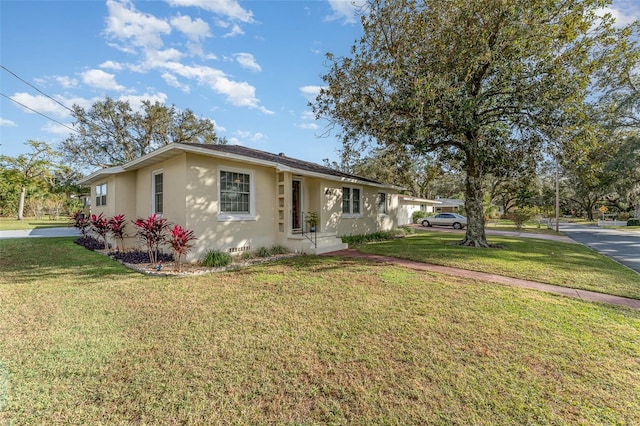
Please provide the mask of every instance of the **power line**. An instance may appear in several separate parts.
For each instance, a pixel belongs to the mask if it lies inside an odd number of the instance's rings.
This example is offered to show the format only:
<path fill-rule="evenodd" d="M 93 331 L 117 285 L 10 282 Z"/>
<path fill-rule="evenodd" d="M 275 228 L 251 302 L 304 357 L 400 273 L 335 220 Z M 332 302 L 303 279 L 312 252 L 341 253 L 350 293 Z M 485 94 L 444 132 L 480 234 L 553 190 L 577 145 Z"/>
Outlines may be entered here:
<path fill-rule="evenodd" d="M 47 94 L 34 85 L 28 82 L 20 77 L 15 73 L 4 66 L 0 64 L 0 68 L 1 68 L 25 84 L 31 87 L 40 93 L 44 96 L 52 100 L 61 106 L 69 111 L 75 116 L 75 112 L 70 108 L 63 104 L 59 101 L 51 96 Z"/>
<path fill-rule="evenodd" d="M 70 127 L 65 124 L 58 121 L 38 111 L 23 104 L 8 96 L 3 93 L 0 93 L 0 95 L 21 106 L 24 108 L 29 110 L 48 119 L 74 132 L 80 133 L 78 130 Z"/>

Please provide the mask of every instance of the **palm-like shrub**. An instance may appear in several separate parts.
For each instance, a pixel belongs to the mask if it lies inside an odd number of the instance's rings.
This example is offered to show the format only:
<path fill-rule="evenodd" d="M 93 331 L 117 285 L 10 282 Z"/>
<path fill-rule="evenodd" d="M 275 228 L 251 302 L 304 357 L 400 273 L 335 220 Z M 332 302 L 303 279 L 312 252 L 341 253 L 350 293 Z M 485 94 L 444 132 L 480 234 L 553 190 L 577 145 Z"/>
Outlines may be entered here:
<path fill-rule="evenodd" d="M 132 222 L 136 228 L 136 236 L 142 240 L 146 247 L 149 254 L 150 263 L 157 263 L 158 259 L 158 254 L 160 246 L 166 242 L 166 231 L 168 227 L 167 219 L 162 218 L 158 218 L 155 213 L 146 219 L 139 218 Z"/>
<path fill-rule="evenodd" d="M 193 247 L 192 241 L 196 239 L 193 231 L 187 230 L 176 224 L 171 230 L 169 236 L 169 240 L 168 242 L 171 246 L 174 252 L 174 259 L 176 263 L 176 267 L 179 272 L 181 269 L 181 262 L 182 256 L 188 253 Z"/>
<path fill-rule="evenodd" d="M 90 223 L 82 211 L 78 211 L 73 214 L 72 218 L 74 222 L 73 226 L 79 230 L 82 234 L 82 238 L 86 238 L 90 227 Z"/>
<path fill-rule="evenodd" d="M 125 220 L 125 214 L 120 214 L 112 217 L 108 220 L 109 233 L 117 240 L 120 242 L 120 247 L 124 252 L 124 245 L 125 229 L 126 225 Z"/>
<path fill-rule="evenodd" d="M 105 249 L 108 247 L 106 236 L 109 231 L 108 219 L 104 218 L 102 212 L 98 215 L 92 214 L 90 218 L 91 230 L 100 236 L 104 242 Z"/>

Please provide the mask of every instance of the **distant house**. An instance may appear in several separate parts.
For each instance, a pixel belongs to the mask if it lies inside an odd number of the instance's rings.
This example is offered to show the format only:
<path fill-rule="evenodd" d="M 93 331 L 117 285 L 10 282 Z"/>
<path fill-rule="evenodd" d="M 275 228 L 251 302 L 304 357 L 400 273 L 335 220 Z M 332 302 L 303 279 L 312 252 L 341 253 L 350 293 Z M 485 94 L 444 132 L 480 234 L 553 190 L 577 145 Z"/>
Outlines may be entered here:
<path fill-rule="evenodd" d="M 124 165 L 98 170 L 81 180 L 81 185 L 91 185 L 92 213 L 106 215 L 125 214 L 128 219 L 145 218 L 155 213 L 194 232 L 198 240 L 189 260 L 194 260 L 207 250 L 212 249 L 235 253 L 279 244 L 295 251 L 307 253 L 321 253 L 345 248 L 339 236 L 364 234 L 398 227 L 398 187 L 342 172 L 316 164 L 237 145 L 216 145 L 172 143 Z M 317 232 L 311 235 L 304 216 L 308 212 L 317 212 L 319 219 Z M 131 225 L 128 233 L 134 233 Z"/>
<path fill-rule="evenodd" d="M 399 226 L 405 225 L 413 223 L 413 213 L 417 211 L 422 211 L 428 213 L 432 213 L 442 203 L 439 201 L 431 200 L 423 198 L 415 197 L 404 195 L 398 195 L 399 205 L 397 218 Z"/>
<path fill-rule="evenodd" d="M 465 201 L 460 199 L 451 199 L 436 197 L 438 204 L 435 209 L 436 212 L 453 212 L 460 213 L 464 209 Z"/>

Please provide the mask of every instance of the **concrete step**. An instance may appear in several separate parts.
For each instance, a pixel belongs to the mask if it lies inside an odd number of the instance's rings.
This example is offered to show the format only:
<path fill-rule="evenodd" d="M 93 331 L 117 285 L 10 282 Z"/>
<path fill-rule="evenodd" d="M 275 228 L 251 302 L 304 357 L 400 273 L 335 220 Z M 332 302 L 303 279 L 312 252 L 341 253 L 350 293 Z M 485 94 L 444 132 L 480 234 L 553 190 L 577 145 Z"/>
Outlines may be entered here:
<path fill-rule="evenodd" d="M 299 234 L 294 234 L 288 238 L 289 243 L 288 244 L 289 248 L 295 251 L 308 254 L 321 254 L 346 249 L 348 245 L 342 242 L 341 238 L 337 237 L 335 233 L 319 233 L 315 234 L 306 234 L 306 236 Z M 315 241 L 318 245 L 313 245 Z M 312 239 L 310 241 L 307 236 Z"/>

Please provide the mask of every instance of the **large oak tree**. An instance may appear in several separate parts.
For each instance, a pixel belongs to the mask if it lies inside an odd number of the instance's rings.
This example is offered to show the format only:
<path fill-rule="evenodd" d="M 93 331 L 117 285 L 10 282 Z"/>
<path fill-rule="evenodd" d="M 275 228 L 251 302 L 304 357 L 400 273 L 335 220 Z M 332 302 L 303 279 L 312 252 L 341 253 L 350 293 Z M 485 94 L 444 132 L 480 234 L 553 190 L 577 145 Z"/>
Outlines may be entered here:
<path fill-rule="evenodd" d="M 158 102 L 143 101 L 141 109 L 134 110 L 128 102 L 107 98 L 103 101 L 98 101 L 88 110 L 76 105 L 73 107 L 77 133 L 63 141 L 60 148 L 68 161 L 81 166 L 108 167 L 123 164 L 145 155 L 158 148 L 173 142 L 210 143 L 225 143 L 216 136 L 213 123 L 210 119 L 196 117 L 191 110 L 178 111 L 174 106 L 168 107 Z"/>
<path fill-rule="evenodd" d="M 606 77 L 598 71 L 615 69 L 628 44 L 629 30 L 615 30 L 611 16 L 599 16 L 598 11 L 607 2 L 599 0 L 392 0 L 370 0 L 362 18 L 363 36 L 353 46 L 349 57 L 337 57 L 328 53 L 330 68 L 324 78 L 326 85 L 313 106 L 317 117 L 327 119 L 340 130 L 345 147 L 357 150 L 375 144 L 407 147 L 416 152 L 439 152 L 459 159 L 466 174 L 465 197 L 468 226 L 463 244 L 487 248 L 483 211 L 483 176 L 540 153 L 545 140 L 544 128 L 576 122 L 597 77 Z"/>

